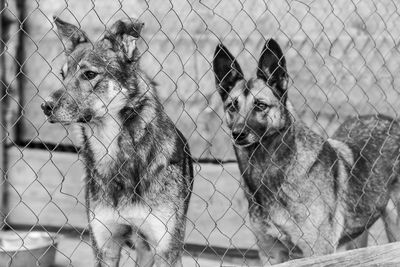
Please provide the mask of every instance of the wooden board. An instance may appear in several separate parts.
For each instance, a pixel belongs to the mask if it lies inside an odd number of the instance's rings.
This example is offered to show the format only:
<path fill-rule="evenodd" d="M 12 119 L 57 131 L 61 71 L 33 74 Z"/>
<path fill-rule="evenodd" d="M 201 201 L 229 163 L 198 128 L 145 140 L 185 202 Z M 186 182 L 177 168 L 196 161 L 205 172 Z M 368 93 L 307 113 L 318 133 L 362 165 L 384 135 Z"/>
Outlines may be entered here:
<path fill-rule="evenodd" d="M 373 246 L 365 248 L 328 255 L 308 258 L 291 261 L 281 264 L 275 265 L 278 267 L 298 267 L 337 266 L 346 267 L 361 266 L 365 267 L 380 266 L 391 266 L 395 267 L 400 265 L 400 242 L 393 243 L 377 246 Z"/>

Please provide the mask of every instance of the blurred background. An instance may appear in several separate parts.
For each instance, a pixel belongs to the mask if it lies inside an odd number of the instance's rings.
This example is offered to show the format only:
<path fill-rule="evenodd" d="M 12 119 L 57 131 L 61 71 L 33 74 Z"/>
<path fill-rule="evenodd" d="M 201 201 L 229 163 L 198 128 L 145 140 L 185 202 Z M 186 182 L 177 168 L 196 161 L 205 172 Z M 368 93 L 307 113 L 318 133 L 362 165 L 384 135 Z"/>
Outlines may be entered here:
<path fill-rule="evenodd" d="M 184 266 L 215 266 L 224 263 L 236 263 L 244 266 L 258 264 L 254 236 L 247 222 L 247 206 L 229 135 L 224 123 L 221 100 L 215 88 L 211 63 L 216 45 L 221 41 L 236 56 L 246 76 L 254 75 L 262 47 L 267 39 L 273 37 L 283 48 L 291 81 L 289 96 L 301 119 L 315 131 L 328 138 L 347 116 L 381 113 L 397 117 L 400 109 L 400 59 L 399 54 L 400 20 L 399 3 L 394 0 L 371 1 L 323 0 L 318 1 L 242 0 L 201 1 L 197 0 L 106 1 L 54 0 L 31 1 L 25 0 L 1 0 L 0 14 L 1 20 L 0 64 L 1 76 L 1 168 L 2 172 L 0 209 L 3 221 L 3 229 L 48 231 L 62 233 L 56 256 L 57 266 L 87 266 L 92 263 L 90 244 L 87 240 L 87 223 L 82 178 L 84 174 L 81 156 L 77 154 L 79 143 L 70 128 L 48 123 L 40 108 L 40 103 L 54 90 L 62 86 L 59 71 L 64 59 L 63 48 L 53 22 L 53 16 L 57 16 L 84 29 L 93 41 L 99 39 L 107 28 L 120 18 L 135 17 L 146 23 L 139 46 L 142 55 L 141 66 L 158 85 L 158 93 L 167 113 L 189 141 L 195 164 L 195 183 L 189 211 L 186 237 L 187 247 Z M 381 244 L 387 242 L 381 221 L 369 231 L 370 244 Z"/>

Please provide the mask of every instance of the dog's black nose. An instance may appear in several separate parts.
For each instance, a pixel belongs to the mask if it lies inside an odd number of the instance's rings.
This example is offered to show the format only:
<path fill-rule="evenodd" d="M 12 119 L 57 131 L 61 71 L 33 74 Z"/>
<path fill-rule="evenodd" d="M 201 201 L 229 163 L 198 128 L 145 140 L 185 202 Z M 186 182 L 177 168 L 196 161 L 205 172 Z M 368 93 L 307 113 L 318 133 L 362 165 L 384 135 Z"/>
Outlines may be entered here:
<path fill-rule="evenodd" d="M 43 111 L 46 116 L 50 116 L 52 114 L 54 107 L 54 103 L 52 102 L 47 101 L 43 103 L 42 102 L 41 107 Z"/>
<path fill-rule="evenodd" d="M 233 133 L 232 131 L 232 136 L 235 140 L 236 141 L 241 141 L 245 139 L 247 135 L 247 133 L 243 131 L 234 131 Z"/>

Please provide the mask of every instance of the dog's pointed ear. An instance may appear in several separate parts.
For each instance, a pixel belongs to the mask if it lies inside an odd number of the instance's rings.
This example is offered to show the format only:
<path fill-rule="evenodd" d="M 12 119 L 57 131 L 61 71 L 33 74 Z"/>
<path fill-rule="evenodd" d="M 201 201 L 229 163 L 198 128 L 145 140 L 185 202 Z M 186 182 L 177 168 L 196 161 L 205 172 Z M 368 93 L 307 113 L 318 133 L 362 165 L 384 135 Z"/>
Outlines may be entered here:
<path fill-rule="evenodd" d="M 127 19 L 119 20 L 115 22 L 107 32 L 104 38 L 110 40 L 116 49 L 121 49 L 124 54 L 128 60 L 132 60 L 134 57 L 134 52 L 136 49 L 136 42 L 139 38 L 142 30 L 144 26 L 144 23 L 134 18 L 129 18 Z"/>
<path fill-rule="evenodd" d="M 65 47 L 65 51 L 68 56 L 76 47 L 78 45 L 82 43 L 88 42 L 89 40 L 85 32 L 79 29 L 79 28 L 72 24 L 66 22 L 57 17 L 54 17 L 54 21 L 57 27 L 57 30 L 60 37 Z"/>
<path fill-rule="evenodd" d="M 240 66 L 237 61 L 233 56 L 223 44 L 219 44 L 216 49 L 214 55 L 213 65 L 213 69 L 215 76 L 216 85 L 223 101 L 226 100 L 231 90 L 239 80 L 243 79 L 243 73 Z"/>
<path fill-rule="evenodd" d="M 273 39 L 268 39 L 264 45 L 258 65 L 257 73 L 257 77 L 264 80 L 268 85 L 276 89 L 279 94 L 282 95 L 286 92 L 288 85 L 288 76 L 286 66 L 286 61 L 281 49 L 277 42 Z"/>

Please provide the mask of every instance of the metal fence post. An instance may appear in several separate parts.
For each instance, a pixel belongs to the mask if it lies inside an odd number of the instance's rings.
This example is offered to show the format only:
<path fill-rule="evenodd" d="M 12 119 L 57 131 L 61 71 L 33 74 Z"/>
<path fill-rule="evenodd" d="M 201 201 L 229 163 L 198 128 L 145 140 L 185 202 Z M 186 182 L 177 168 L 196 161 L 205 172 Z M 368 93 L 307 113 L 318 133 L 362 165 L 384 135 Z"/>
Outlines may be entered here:
<path fill-rule="evenodd" d="M 4 0 L 0 0 L 0 64 L 0 117 L 0 141 L 1 139 L 0 148 L 0 167 L 1 171 L 0 178 L 0 221 L 0 229 L 2 229 L 5 223 L 6 207 L 6 201 L 7 194 L 5 194 L 6 189 L 7 161 L 6 140 L 7 136 L 6 117 L 5 118 L 6 110 L 5 100 L 6 94 L 6 88 L 5 79 L 6 75 L 5 52 L 5 35 L 8 34 L 4 31 L 3 22 L 4 12 L 5 8 L 5 4 Z"/>

